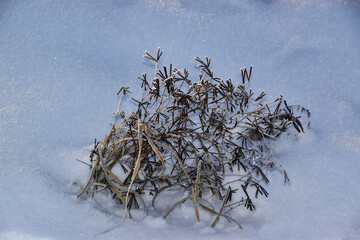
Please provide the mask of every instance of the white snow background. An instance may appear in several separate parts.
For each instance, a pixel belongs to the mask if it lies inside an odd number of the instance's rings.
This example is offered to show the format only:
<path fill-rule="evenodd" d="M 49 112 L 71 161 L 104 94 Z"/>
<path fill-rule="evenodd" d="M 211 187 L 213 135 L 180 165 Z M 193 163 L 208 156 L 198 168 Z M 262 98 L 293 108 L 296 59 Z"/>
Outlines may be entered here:
<path fill-rule="evenodd" d="M 252 0 L 192 1 L 188 0 L 166 1 L 132 1 L 118 0 L 94 1 L 46 0 L 10 1 L 2 0 L 0 7 L 0 239 L 249 239 L 360 239 L 360 1 L 342 0 Z M 266 90 L 268 100 L 282 94 L 289 104 L 301 104 L 312 111 L 311 128 L 304 134 L 286 134 L 273 144 L 275 156 L 287 171 L 291 180 L 290 185 L 284 185 L 282 175 L 276 172 L 270 173 L 269 198 L 260 197 L 256 202 L 256 211 L 251 213 L 238 208 L 242 230 L 222 219 L 214 229 L 202 222 L 194 224 L 194 213 L 183 208 L 182 217 L 166 221 L 160 216 L 142 216 L 139 210 L 137 220 L 126 219 L 120 226 L 106 234 L 96 235 L 121 221 L 120 209 L 108 199 L 76 198 L 89 173 L 89 168 L 75 159 L 87 161 L 88 151 L 95 138 L 101 140 L 109 130 L 118 101 L 117 91 L 123 86 L 129 86 L 135 95 L 140 89 L 138 77 L 143 72 L 153 72 L 153 67 L 141 57 L 146 49 L 154 53 L 159 45 L 164 51 L 161 65 L 172 63 L 179 68 L 187 68 L 196 76 L 194 56 L 210 56 L 215 76 L 240 81 L 240 67 L 253 65 L 252 89 L 257 93 Z M 122 107 L 128 112 L 134 107 L 126 100 Z"/>

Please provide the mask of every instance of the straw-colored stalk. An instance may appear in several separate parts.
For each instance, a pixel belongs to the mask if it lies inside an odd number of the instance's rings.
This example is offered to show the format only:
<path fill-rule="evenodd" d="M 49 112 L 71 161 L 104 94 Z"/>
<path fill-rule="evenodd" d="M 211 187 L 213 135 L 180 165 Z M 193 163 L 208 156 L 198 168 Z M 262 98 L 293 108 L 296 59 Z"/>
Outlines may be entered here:
<path fill-rule="evenodd" d="M 128 197 L 133 183 L 136 177 L 140 167 L 141 159 L 142 140 L 143 129 L 143 125 L 141 120 L 139 118 L 138 123 L 138 141 L 139 145 L 138 150 L 138 155 L 133 172 L 126 196 L 125 201 L 125 210 L 123 218 L 124 219 L 126 215 L 127 209 L 128 211 Z"/>

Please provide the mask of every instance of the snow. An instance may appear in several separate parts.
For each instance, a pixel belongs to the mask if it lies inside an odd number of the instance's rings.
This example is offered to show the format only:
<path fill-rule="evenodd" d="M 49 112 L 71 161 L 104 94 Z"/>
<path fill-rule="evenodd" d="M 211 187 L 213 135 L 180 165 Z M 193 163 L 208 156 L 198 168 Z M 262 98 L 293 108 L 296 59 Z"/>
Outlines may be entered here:
<path fill-rule="evenodd" d="M 358 125 L 360 118 L 360 45 L 360 0 L 327 0 L 199 1 L 180 0 L 174 1 L 75 1 L 0 1 L 0 10 L 0 239 L 115 239 L 121 238 L 136 239 L 360 239 L 360 176 L 360 129 Z M 238 211 L 243 231 L 223 220 L 213 229 L 203 222 L 195 223 L 192 209 L 185 207 L 177 209 L 183 217 L 164 219 L 153 210 L 153 215 L 146 216 L 140 211 L 134 212 L 135 220 L 127 219 L 107 234 L 98 234 L 121 222 L 122 211 L 105 196 L 76 198 L 88 175 L 90 169 L 75 159 L 87 160 L 89 146 L 95 138 L 102 139 L 109 128 L 118 100 L 116 93 L 123 85 L 130 86 L 134 95 L 139 94 L 137 77 L 143 72 L 153 72 L 152 67 L 142 57 L 144 50 L 154 52 L 159 45 L 164 51 L 161 64 L 170 64 L 196 72 L 193 56 L 211 57 L 215 75 L 240 80 L 240 67 L 254 65 L 251 86 L 256 93 L 265 90 L 272 99 L 282 94 L 289 103 L 300 104 L 312 110 L 311 129 L 304 134 L 283 135 L 273 146 L 275 155 L 291 177 L 291 185 L 284 185 L 281 173 L 270 173 L 269 198 L 258 198 L 255 213 Z M 124 110 L 129 111 L 134 107 L 124 98 Z"/>

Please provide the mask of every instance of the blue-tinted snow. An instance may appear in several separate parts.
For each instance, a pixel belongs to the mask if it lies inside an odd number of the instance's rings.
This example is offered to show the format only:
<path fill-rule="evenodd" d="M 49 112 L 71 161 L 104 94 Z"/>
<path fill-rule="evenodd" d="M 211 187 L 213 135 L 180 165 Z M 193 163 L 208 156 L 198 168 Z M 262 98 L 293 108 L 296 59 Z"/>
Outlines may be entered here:
<path fill-rule="evenodd" d="M 0 234 L 0 239 L 115 239 L 119 238 L 160 239 L 358 239 L 360 235 L 359 184 L 360 158 L 360 44 L 360 2 L 343 0 L 319 1 L 274 0 L 260 1 L 110 1 L 0 1 L 0 12 Z M 135 95 L 139 87 L 136 77 L 145 71 L 152 72 L 152 66 L 142 59 L 143 50 L 155 51 L 159 45 L 165 51 L 162 64 L 172 63 L 176 66 L 196 71 L 193 56 L 211 56 L 215 74 L 224 78 L 240 79 L 239 68 L 253 64 L 254 70 L 251 86 L 256 92 L 266 90 L 270 99 L 283 94 L 289 103 L 299 103 L 312 110 L 311 127 L 305 134 L 284 136 L 273 144 L 276 156 L 290 175 L 291 184 L 284 187 L 280 173 L 272 173 L 268 199 L 259 199 L 256 212 L 251 214 L 239 212 L 244 230 L 239 231 L 234 227 L 225 227 L 225 222 L 219 223 L 215 230 L 203 224 L 193 224 L 185 207 L 182 218 L 166 221 L 153 215 L 136 221 L 125 220 L 119 227 L 105 235 L 93 236 L 120 221 L 119 209 L 111 213 L 111 201 L 104 200 L 103 207 L 96 203 L 99 199 L 77 199 L 76 194 L 81 186 L 73 186 L 73 181 L 83 185 L 89 170 L 74 159 L 86 160 L 86 146 L 92 144 L 94 138 L 102 139 L 108 130 L 117 102 L 116 92 L 123 85 L 131 87 Z M 123 107 L 129 111 L 133 107 L 125 100 Z"/>

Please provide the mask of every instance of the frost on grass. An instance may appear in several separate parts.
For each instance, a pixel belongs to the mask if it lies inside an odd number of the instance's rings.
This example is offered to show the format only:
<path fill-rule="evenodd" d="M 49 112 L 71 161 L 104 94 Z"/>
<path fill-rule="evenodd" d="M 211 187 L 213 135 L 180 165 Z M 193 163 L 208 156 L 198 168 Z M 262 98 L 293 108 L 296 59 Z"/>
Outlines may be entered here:
<path fill-rule="evenodd" d="M 129 89 L 123 86 L 118 93 L 120 97 L 118 108 L 114 115 L 114 121 L 110 131 L 101 143 L 96 141 L 90 155 L 91 168 L 89 177 L 79 196 L 85 193 L 94 194 L 100 191 L 106 191 L 113 196 L 114 201 L 124 206 L 124 214 L 131 218 L 131 209 L 141 207 L 146 211 L 152 205 L 156 210 L 156 202 L 162 198 L 166 198 L 166 202 L 170 203 L 168 207 L 159 209 L 165 218 L 176 208 L 187 202 L 193 205 L 194 218 L 200 222 L 202 211 L 213 215 L 212 228 L 222 217 L 241 226 L 228 212 L 241 206 L 244 210 L 256 210 L 251 199 L 269 195 L 264 186 L 270 182 L 266 175 L 270 169 L 278 169 L 284 174 L 284 182 L 290 181 L 285 170 L 275 160 L 269 142 L 273 141 L 291 126 L 299 133 L 304 132 L 304 128 L 297 114 L 305 113 L 309 118 L 310 112 L 299 105 L 288 105 L 281 95 L 276 99 L 268 102 L 264 100 L 266 93 L 262 92 L 257 95 L 247 88 L 252 74 L 252 67 L 241 69 L 241 83 L 235 84 L 230 79 L 226 80 L 216 77 L 210 67 L 211 60 L 207 57 L 203 60 L 196 56 L 199 72 L 197 81 L 192 81 L 187 70 L 180 70 L 172 66 L 159 68 L 158 64 L 163 52 L 159 48 L 155 56 L 146 51 L 144 57 L 155 64 L 154 75 L 149 79 L 146 72 L 139 78 L 143 95 L 141 99 L 130 98 L 138 106 L 130 113 L 126 114 L 121 108 L 123 96 L 129 94 Z"/>

